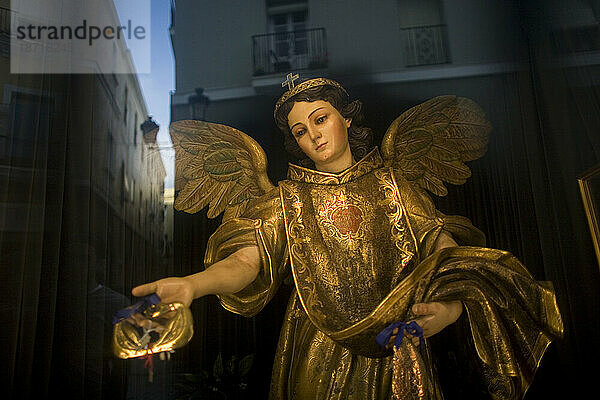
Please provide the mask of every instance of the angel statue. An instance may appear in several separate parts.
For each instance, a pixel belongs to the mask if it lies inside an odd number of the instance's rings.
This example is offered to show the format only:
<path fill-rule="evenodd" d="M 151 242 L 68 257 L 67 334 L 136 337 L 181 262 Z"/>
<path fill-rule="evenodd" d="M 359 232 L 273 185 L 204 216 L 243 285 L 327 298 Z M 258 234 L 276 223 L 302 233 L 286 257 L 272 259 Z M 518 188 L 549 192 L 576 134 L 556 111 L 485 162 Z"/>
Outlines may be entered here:
<path fill-rule="evenodd" d="M 470 360 L 473 381 L 453 384 L 481 388 L 477 398 L 522 399 L 549 343 L 563 335 L 563 326 L 551 283 L 535 281 L 525 267 L 509 252 L 484 247 L 485 237 L 466 217 L 444 215 L 435 208 L 428 192 L 441 196 L 447 194 L 445 183 L 462 184 L 471 174 L 465 163 L 485 154 L 490 127 L 481 108 L 469 99 L 452 96 L 436 97 L 403 113 L 388 128 L 380 148 L 368 148 L 373 131 L 362 125 L 361 102 L 352 100 L 340 83 L 322 77 L 294 84 L 288 80 L 288 89 L 275 104 L 274 117 L 285 138 L 285 146 L 300 162 L 289 166 L 287 178 L 274 186 L 266 175 L 266 154 L 253 139 L 232 127 L 189 119 L 172 123 L 170 130 L 176 152 L 176 208 L 193 214 L 208 206 L 208 217 L 224 214 L 222 223 L 208 241 L 203 271 L 184 277 L 170 277 L 136 287 L 132 292 L 137 297 L 156 293 L 164 303 L 180 302 L 188 306 L 196 298 L 215 293 L 226 310 L 249 317 L 256 314 L 271 300 L 284 279 L 291 275 L 294 285 L 282 327 L 271 378 L 270 399 L 443 399 L 444 377 L 438 366 L 438 355 L 430 344 L 442 330 L 463 335 L 460 357 Z"/>

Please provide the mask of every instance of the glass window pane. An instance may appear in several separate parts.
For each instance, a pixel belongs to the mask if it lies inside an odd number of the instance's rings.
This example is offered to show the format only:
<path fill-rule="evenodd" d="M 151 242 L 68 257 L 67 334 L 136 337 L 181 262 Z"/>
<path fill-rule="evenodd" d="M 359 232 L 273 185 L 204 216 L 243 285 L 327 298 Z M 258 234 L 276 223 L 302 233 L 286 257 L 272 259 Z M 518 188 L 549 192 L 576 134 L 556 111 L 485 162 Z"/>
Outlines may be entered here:
<path fill-rule="evenodd" d="M 298 11 L 300 12 L 296 12 L 292 13 L 292 19 L 293 23 L 303 23 L 306 21 L 307 17 L 307 12 L 305 11 Z"/>

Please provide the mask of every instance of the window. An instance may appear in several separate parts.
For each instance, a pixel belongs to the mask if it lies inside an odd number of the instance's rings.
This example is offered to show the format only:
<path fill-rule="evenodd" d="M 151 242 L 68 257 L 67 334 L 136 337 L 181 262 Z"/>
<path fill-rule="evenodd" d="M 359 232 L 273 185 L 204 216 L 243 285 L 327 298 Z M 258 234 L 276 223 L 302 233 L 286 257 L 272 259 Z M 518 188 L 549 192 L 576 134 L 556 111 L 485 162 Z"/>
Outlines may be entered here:
<path fill-rule="evenodd" d="M 36 152 L 46 152 L 50 128 L 51 109 L 52 105 L 50 99 L 44 96 L 18 92 L 13 92 L 9 109 L 9 138 L 0 133 L 0 143 L 4 149 L 3 153 L 0 157 L 11 158 L 11 165 L 28 166 L 32 164 L 35 158 Z"/>
<path fill-rule="evenodd" d="M 272 32 L 277 34 L 275 37 L 275 50 L 276 56 L 282 58 L 295 55 L 301 55 L 306 54 L 307 50 L 306 39 L 306 32 L 307 10 L 271 15 L 270 20 Z"/>
<path fill-rule="evenodd" d="M 127 123 L 128 105 L 128 91 L 127 87 L 125 87 L 124 94 L 123 116 L 123 121 L 126 126 Z"/>
<path fill-rule="evenodd" d="M 306 0 L 267 0 L 267 33 L 252 36 L 253 48 L 253 76 L 309 69 L 319 69 L 328 67 L 325 28 L 310 28 L 309 21 L 308 5 Z"/>
<path fill-rule="evenodd" d="M 595 52 L 600 51 L 600 1 L 591 2 L 579 0 L 573 0 L 564 4 L 557 2 L 553 3 L 548 6 L 548 14 L 553 28 L 552 33 L 554 43 L 556 50 L 560 53 L 566 54 L 580 52 Z"/>
<path fill-rule="evenodd" d="M 11 10 L 0 6 L 0 55 L 5 57 L 9 57 L 10 43 L 11 38 L 10 37 Z"/>
<path fill-rule="evenodd" d="M 109 130 L 108 134 L 107 147 L 107 169 L 110 181 L 111 179 L 111 182 L 114 178 L 113 174 L 114 170 L 114 165 L 113 167 L 114 159 L 114 140 L 111 132 Z"/>
<path fill-rule="evenodd" d="M 437 64 L 445 63 L 449 62 L 446 40 L 446 28 L 443 21 L 442 8 L 439 0 L 399 0 L 400 24 L 402 32 L 402 48 L 406 66 L 413 66 Z"/>
<path fill-rule="evenodd" d="M 124 162 L 121 162 L 120 173 L 120 183 L 119 187 L 120 195 L 120 205 L 122 206 L 127 202 L 130 190 L 129 187 L 129 183 L 126 175 Z"/>
<path fill-rule="evenodd" d="M 0 160 L 1 160 L 9 156 L 9 143 L 10 145 L 9 136 L 10 132 L 9 123 L 9 104 L 0 104 Z"/>
<path fill-rule="evenodd" d="M 266 2 L 267 8 L 271 9 L 279 7 L 292 6 L 303 3 L 305 5 L 307 1 L 305 0 L 267 0 Z"/>
<path fill-rule="evenodd" d="M 286 71 L 299 65 L 305 63 L 305 59 L 308 51 L 307 40 L 307 33 L 308 11 L 306 2 L 298 1 L 281 1 L 269 1 L 267 4 L 268 9 L 269 33 L 272 33 L 272 48 L 271 61 L 275 66 L 275 71 Z"/>
<path fill-rule="evenodd" d="M 137 144 L 138 123 L 138 116 L 136 112 L 134 119 L 133 134 L 133 143 L 135 147 Z"/>

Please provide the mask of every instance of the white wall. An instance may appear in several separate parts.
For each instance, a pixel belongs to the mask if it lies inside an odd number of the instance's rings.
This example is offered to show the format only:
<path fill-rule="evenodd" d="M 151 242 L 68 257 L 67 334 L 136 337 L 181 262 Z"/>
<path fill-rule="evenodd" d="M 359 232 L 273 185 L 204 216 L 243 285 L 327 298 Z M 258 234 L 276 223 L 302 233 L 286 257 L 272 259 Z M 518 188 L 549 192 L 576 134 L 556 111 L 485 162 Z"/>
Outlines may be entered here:
<path fill-rule="evenodd" d="M 350 74 L 356 71 L 379 71 L 399 68 L 402 64 L 400 52 L 400 34 L 397 4 L 395 0 L 375 0 L 371 1 L 357 0 L 309 0 L 309 18 L 311 27 L 322 27 L 326 28 L 329 59 L 329 69 L 334 74 Z"/>
<path fill-rule="evenodd" d="M 209 89 L 227 87 L 248 86 L 253 72 L 252 55 L 252 35 L 265 33 L 267 24 L 265 0 L 231 0 L 225 1 L 203 0 L 177 0 L 176 5 L 176 15 L 174 29 L 174 45 L 176 57 L 176 90 L 180 92 L 189 92 L 198 87 Z"/>
<path fill-rule="evenodd" d="M 443 10 L 447 25 L 448 39 L 452 63 L 457 65 L 487 63 L 509 61 L 513 59 L 516 53 L 519 40 L 518 11 L 511 1 L 501 0 L 444 0 Z"/>
<path fill-rule="evenodd" d="M 430 25 L 435 25 L 443 23 L 443 16 L 441 12 L 441 0 L 398 0 L 400 26 L 403 28 L 407 28 Z"/>
<path fill-rule="evenodd" d="M 330 76 L 341 78 L 347 76 L 399 71 L 414 71 L 420 67 L 405 67 L 402 52 L 401 27 L 436 24 L 441 21 L 447 25 L 450 60 L 452 66 L 506 62 L 515 58 L 519 41 L 518 10 L 508 0 L 308 0 L 308 28 L 326 28 Z M 229 1 L 177 0 L 176 7 L 174 46 L 176 55 L 177 92 L 181 94 L 192 93 L 197 86 L 209 89 L 248 87 L 252 86 L 252 35 L 267 33 L 266 0 L 233 0 Z"/>

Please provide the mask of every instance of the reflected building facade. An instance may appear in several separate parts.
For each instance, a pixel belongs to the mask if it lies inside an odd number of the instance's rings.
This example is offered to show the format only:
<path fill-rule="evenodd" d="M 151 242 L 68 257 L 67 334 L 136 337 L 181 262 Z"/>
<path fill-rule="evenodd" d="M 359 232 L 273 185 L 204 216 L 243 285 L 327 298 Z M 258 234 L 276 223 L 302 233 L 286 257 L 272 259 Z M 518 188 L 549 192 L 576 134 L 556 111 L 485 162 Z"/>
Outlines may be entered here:
<path fill-rule="evenodd" d="M 3 362 L 2 373 L 10 382 L 10 394 L 19 392 L 19 397 L 46 397 L 51 393 L 68 393 L 77 398 L 124 398 L 133 378 L 124 361 L 113 359 L 111 341 L 111 318 L 116 310 L 130 304 L 130 287 L 169 273 L 170 223 L 166 216 L 170 205 L 165 205 L 164 192 L 165 169 L 156 141 L 157 125 L 151 120 L 130 55 L 123 40 L 116 41 L 115 50 L 130 72 L 126 74 L 10 74 L 10 24 L 12 11 L 8 0 L 0 3 L 0 254 L 0 267 L 3 284 L 2 317 L 7 326 L 2 342 L 7 350 L 7 361 Z M 68 380 L 68 388 L 61 387 Z"/>

